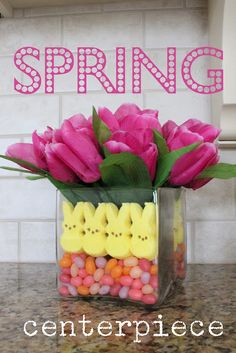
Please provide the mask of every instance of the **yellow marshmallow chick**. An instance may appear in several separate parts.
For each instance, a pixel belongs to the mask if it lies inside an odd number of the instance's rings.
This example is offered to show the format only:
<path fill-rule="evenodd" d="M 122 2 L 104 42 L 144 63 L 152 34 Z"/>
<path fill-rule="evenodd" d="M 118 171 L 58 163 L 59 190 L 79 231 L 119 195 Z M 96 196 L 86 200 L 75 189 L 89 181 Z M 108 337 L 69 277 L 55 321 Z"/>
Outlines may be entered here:
<path fill-rule="evenodd" d="M 68 202 L 64 201 L 63 204 L 63 212 L 64 216 L 63 227 L 63 233 L 60 239 L 60 243 L 64 251 L 69 252 L 78 252 L 82 251 L 83 226 L 83 211 L 82 202 L 77 203 L 74 209 L 72 204 Z"/>
<path fill-rule="evenodd" d="M 106 212 L 108 223 L 106 230 L 108 235 L 106 242 L 106 249 L 108 254 L 113 257 L 119 259 L 123 259 L 131 255 L 130 249 L 131 235 L 130 228 L 131 224 L 130 213 L 130 203 L 123 203 L 119 210 L 116 205 L 112 203 L 106 203 Z"/>
<path fill-rule="evenodd" d="M 174 206 L 174 218 L 173 222 L 174 240 L 174 250 L 176 250 L 178 244 L 183 243 L 184 241 L 184 226 L 183 222 L 182 205 L 181 200 L 180 198 L 176 200 Z"/>
<path fill-rule="evenodd" d="M 105 245 L 106 241 L 106 229 L 105 231 L 106 223 L 106 207 L 105 203 L 100 203 L 96 209 L 91 202 L 84 202 L 84 214 L 85 220 L 84 227 L 83 248 L 86 253 L 94 257 L 98 256 L 102 256 L 106 255 Z"/>
<path fill-rule="evenodd" d="M 139 258 L 145 258 L 149 260 L 153 260 L 158 254 L 158 246 L 156 218 L 156 207 L 154 203 L 150 202 L 146 203 L 144 209 L 138 203 L 132 203 L 130 207 L 131 216 L 132 222 L 131 231 L 132 235 L 131 244 L 131 251 L 133 255 Z"/>

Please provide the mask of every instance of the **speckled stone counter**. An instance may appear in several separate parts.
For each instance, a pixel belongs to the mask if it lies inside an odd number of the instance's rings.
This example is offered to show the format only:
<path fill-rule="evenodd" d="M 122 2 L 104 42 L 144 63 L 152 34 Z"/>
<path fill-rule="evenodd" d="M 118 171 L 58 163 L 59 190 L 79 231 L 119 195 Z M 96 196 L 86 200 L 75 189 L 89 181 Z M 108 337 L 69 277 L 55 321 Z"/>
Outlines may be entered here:
<path fill-rule="evenodd" d="M 128 306 L 100 300 L 90 300 L 66 301 L 58 298 L 56 288 L 56 269 L 54 265 L 31 264 L 0 264 L 0 353 L 80 353 L 95 353 L 106 352 L 117 353 L 121 352 L 134 353 L 158 352 L 167 353 L 214 353 L 218 352 L 227 353 L 236 352 L 236 265 L 194 265 L 188 266 L 188 276 L 182 284 L 177 286 L 175 291 L 158 310 L 150 312 L 139 307 L 130 305 Z M 163 315 L 164 327 L 169 327 L 177 320 L 184 321 L 187 325 L 195 320 L 201 320 L 207 325 L 210 321 L 219 320 L 224 324 L 224 334 L 219 337 L 213 337 L 207 331 L 202 337 L 194 337 L 188 332 L 182 338 L 171 335 L 167 338 L 154 337 L 150 334 L 142 338 L 142 343 L 134 343 L 134 333 L 133 328 L 126 327 L 124 331 L 127 336 L 119 337 L 112 335 L 104 338 L 96 332 L 90 337 L 86 337 L 80 332 L 74 337 L 67 336 L 63 337 L 59 336 L 60 332 L 52 337 L 45 337 L 40 330 L 40 326 L 45 321 L 50 320 L 55 322 L 71 320 L 76 323 L 85 314 L 95 327 L 100 321 L 105 320 L 115 323 L 116 320 L 144 320 L 150 322 L 157 319 L 158 314 Z M 33 337 L 26 336 L 23 331 L 24 323 L 29 320 L 37 321 L 39 333 Z"/>

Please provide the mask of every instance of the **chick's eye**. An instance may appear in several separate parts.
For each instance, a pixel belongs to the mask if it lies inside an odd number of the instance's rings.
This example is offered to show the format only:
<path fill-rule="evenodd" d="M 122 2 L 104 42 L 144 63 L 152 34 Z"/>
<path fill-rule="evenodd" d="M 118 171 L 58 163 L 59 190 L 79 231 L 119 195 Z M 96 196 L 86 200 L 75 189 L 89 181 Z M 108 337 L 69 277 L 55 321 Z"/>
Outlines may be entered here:
<path fill-rule="evenodd" d="M 112 235 L 114 235 L 114 232 L 111 232 Z"/>
<path fill-rule="evenodd" d="M 95 230 L 98 234 L 99 230 L 98 229 Z"/>
<path fill-rule="evenodd" d="M 119 233 L 119 236 L 123 235 L 121 234 L 123 233 Z"/>
<path fill-rule="evenodd" d="M 73 225 L 73 228 L 76 228 L 76 225 Z"/>
<path fill-rule="evenodd" d="M 65 225 L 66 229 L 68 226 L 66 223 Z"/>
<path fill-rule="evenodd" d="M 90 231 L 90 228 L 87 228 L 88 231 Z"/>
<path fill-rule="evenodd" d="M 146 235 L 145 238 L 146 241 L 148 239 Z"/>

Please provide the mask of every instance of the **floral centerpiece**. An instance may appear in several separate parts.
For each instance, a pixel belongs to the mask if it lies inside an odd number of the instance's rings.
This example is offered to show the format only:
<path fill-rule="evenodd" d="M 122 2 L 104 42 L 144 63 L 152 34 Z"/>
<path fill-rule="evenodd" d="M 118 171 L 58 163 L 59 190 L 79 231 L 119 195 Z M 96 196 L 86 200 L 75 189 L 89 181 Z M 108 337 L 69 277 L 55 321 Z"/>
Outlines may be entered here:
<path fill-rule="evenodd" d="M 64 121 L 59 129 L 48 127 L 42 135 L 34 131 L 32 135 L 32 143 L 18 143 L 10 146 L 1 158 L 17 163 L 21 168 L 1 167 L 5 169 L 25 173 L 30 180 L 47 179 L 64 195 L 63 214 L 60 224 L 62 228 L 59 233 L 59 291 L 62 296 L 114 296 L 150 305 L 160 303 L 164 298 L 171 284 L 177 277 L 183 278 L 185 274 L 184 205 L 181 187 L 198 189 L 214 178 L 226 179 L 236 176 L 236 165 L 219 163 L 219 153 L 216 142 L 220 132 L 218 128 L 195 119 L 190 119 L 180 125 L 171 120 L 161 126 L 158 117 L 158 111 L 148 109 L 142 110 L 134 104 L 123 104 L 113 113 L 107 108 L 93 109 L 92 116 L 87 119 L 80 113 Z"/>

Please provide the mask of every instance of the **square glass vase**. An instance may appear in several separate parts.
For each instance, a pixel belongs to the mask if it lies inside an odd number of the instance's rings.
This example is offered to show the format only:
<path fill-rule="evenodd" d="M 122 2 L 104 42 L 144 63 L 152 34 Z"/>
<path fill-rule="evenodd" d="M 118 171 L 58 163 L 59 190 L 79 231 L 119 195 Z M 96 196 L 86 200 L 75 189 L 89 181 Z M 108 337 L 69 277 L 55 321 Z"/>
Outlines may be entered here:
<path fill-rule="evenodd" d="M 58 275 L 58 290 L 60 295 L 65 298 L 101 297 L 128 302 L 138 303 L 150 307 L 157 307 L 163 302 L 176 280 L 185 278 L 186 266 L 185 192 L 183 188 L 160 188 L 156 190 L 139 188 L 92 188 L 65 189 L 58 193 L 57 222 L 57 253 Z"/>

